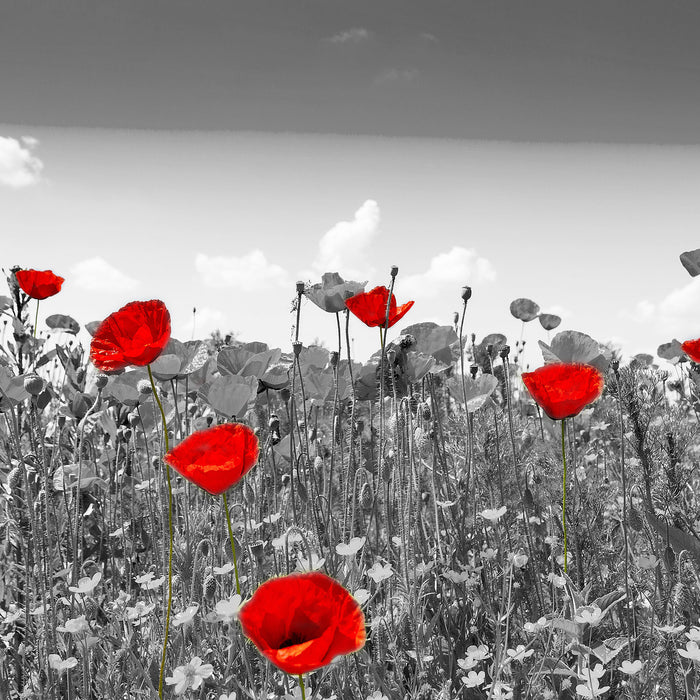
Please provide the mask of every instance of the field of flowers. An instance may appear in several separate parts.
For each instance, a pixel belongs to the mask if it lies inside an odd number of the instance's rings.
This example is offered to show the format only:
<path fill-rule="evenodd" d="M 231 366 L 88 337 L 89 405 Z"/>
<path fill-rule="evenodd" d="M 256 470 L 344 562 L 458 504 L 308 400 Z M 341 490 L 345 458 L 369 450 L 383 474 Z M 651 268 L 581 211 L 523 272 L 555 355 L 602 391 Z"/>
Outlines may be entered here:
<path fill-rule="evenodd" d="M 613 350 L 578 330 L 553 333 L 562 321 L 523 297 L 512 302 L 510 314 L 547 332 L 539 369 L 523 371 L 524 342 L 494 333 L 480 339 L 469 327 L 469 304 L 478 302 L 478 290 L 454 290 L 463 305 L 452 327 L 411 319 L 413 301 L 400 304 L 400 278 L 394 266 L 384 285 L 373 288 L 328 272 L 318 284 L 297 283 L 294 301 L 296 341 L 286 350 L 220 336 L 182 342 L 171 337 L 170 314 L 161 300 L 133 301 L 99 322 L 87 323 L 89 348 L 76 341 L 82 326 L 69 315 L 43 315 L 65 280 L 50 271 L 12 268 L 0 307 L 0 699 L 116 698 L 450 700 L 700 697 L 700 522 L 699 482 L 700 339 L 665 343 L 655 351 L 670 369 L 661 370 L 650 353 L 623 362 Z M 298 340 L 308 303 L 337 316 L 337 349 L 304 345 Z M 367 363 L 356 362 L 350 353 L 350 324 L 377 335 L 377 351 Z M 680 257 L 691 275 L 699 274 L 697 251 Z"/>

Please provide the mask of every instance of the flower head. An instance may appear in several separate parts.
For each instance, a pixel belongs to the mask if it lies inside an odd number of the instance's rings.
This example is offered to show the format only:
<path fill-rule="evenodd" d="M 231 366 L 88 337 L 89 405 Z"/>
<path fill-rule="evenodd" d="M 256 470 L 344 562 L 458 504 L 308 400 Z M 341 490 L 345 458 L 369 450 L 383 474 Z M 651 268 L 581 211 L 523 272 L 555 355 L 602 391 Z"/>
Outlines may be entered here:
<path fill-rule="evenodd" d="M 392 294 L 389 301 L 389 289 L 383 286 L 377 286 L 369 292 L 358 293 L 345 301 L 347 308 L 365 324 L 370 327 L 384 327 L 386 319 L 387 302 L 389 302 L 389 318 L 388 327 L 392 327 L 396 323 L 408 312 L 415 302 L 411 301 L 397 307 L 395 296 Z"/>
<path fill-rule="evenodd" d="M 166 677 L 165 681 L 169 685 L 176 685 L 174 690 L 177 695 L 183 694 L 190 688 L 194 690 L 198 689 L 204 680 L 213 674 L 213 666 L 210 664 L 203 664 L 201 657 L 195 656 L 192 660 L 185 665 L 175 668 L 172 677 Z"/>
<path fill-rule="evenodd" d="M 545 365 L 532 372 L 522 374 L 523 382 L 534 399 L 551 419 L 560 420 L 575 416 L 586 406 L 596 400 L 602 392 L 604 384 L 603 375 L 594 366 L 577 363 L 554 363 Z"/>
<path fill-rule="evenodd" d="M 57 294 L 61 289 L 62 284 L 65 280 L 61 277 L 56 275 L 50 270 L 42 271 L 31 269 L 19 270 L 14 274 L 20 287 L 26 294 L 35 299 L 42 300 Z"/>
<path fill-rule="evenodd" d="M 242 424 L 228 423 L 195 432 L 172 449 L 164 456 L 164 460 L 186 478 L 211 494 L 220 495 L 238 482 L 254 465 L 258 459 L 259 449 L 258 439 L 250 428 Z"/>
<path fill-rule="evenodd" d="M 700 339 L 686 341 L 681 344 L 681 348 L 690 359 L 697 363 L 700 363 Z"/>
<path fill-rule="evenodd" d="M 354 652 L 363 647 L 366 639 L 364 616 L 359 605 L 349 592 L 333 579 L 320 572 L 311 572 L 280 577 L 271 579 L 259 586 L 252 598 L 240 608 L 239 617 L 244 633 L 272 663 L 289 674 L 300 675 L 327 665 L 337 656 Z"/>
<path fill-rule="evenodd" d="M 346 300 L 364 290 L 366 282 L 345 281 L 337 272 L 332 273 L 325 273 L 322 277 L 322 283 L 313 285 L 305 289 L 304 293 L 309 299 L 322 309 L 330 313 L 336 313 L 345 310 L 346 306 Z"/>
<path fill-rule="evenodd" d="M 159 300 L 131 302 L 107 317 L 97 329 L 91 341 L 90 356 L 93 363 L 100 371 L 108 372 L 123 369 L 130 365 L 145 366 L 151 363 L 160 355 L 170 339 L 171 330 L 170 315 L 164 303 Z"/>

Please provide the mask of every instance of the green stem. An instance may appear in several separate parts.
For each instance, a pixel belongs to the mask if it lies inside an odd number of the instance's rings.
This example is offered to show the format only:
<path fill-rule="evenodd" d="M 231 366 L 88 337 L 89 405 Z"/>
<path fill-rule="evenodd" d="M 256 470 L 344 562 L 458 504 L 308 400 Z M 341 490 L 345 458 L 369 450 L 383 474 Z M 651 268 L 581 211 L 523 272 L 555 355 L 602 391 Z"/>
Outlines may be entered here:
<path fill-rule="evenodd" d="M 232 550 L 237 592 L 238 596 L 241 593 L 240 588 L 239 577 L 237 565 L 236 549 L 234 539 L 228 506 L 226 493 L 224 491 L 223 496 L 224 507 Z"/>
<path fill-rule="evenodd" d="M 566 476 L 567 470 L 565 446 L 565 419 L 562 419 L 561 423 L 562 445 L 563 471 L 563 487 L 562 510 L 562 521 L 564 536 L 564 570 L 566 574 L 568 572 L 567 565 L 567 537 L 566 514 Z"/>
<path fill-rule="evenodd" d="M 305 687 L 301 673 L 299 676 L 300 689 L 301 687 L 302 700 L 306 700 Z"/>
<path fill-rule="evenodd" d="M 169 544 L 168 583 L 168 601 L 161 664 L 159 682 L 159 697 L 163 699 L 163 685 L 167 646 L 170 615 L 172 599 L 172 558 L 173 554 L 172 497 L 172 490 L 170 476 L 170 469 L 168 464 L 164 461 L 168 488 Z M 159 407 L 162 419 L 165 445 L 165 452 L 169 452 L 169 441 L 165 413 L 157 392 L 152 373 L 150 363 L 147 368 L 150 381 L 154 397 Z"/>
<path fill-rule="evenodd" d="M 40 300 L 37 300 L 34 329 L 34 338 L 36 338 L 38 321 L 38 315 Z"/>

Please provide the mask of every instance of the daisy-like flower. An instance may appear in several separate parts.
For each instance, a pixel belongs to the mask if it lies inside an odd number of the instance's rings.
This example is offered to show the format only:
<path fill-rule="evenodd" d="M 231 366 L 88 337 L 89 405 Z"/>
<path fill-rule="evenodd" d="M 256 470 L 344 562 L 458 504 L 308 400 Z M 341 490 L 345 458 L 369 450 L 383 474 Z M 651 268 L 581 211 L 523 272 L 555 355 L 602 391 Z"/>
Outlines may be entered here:
<path fill-rule="evenodd" d="M 487 659 L 491 656 L 487 646 L 488 645 L 482 644 L 478 646 L 471 645 L 467 648 L 467 656 L 477 661 L 483 661 Z"/>
<path fill-rule="evenodd" d="M 579 608 L 573 620 L 578 623 L 586 623 L 595 626 L 601 621 L 603 613 L 601 609 L 596 605 L 587 605 Z"/>
<path fill-rule="evenodd" d="M 522 662 L 526 658 L 534 654 L 534 649 L 527 649 L 524 645 L 520 644 L 514 649 L 511 648 L 507 649 L 507 654 L 510 658 L 510 660 Z"/>
<path fill-rule="evenodd" d="M 155 609 L 155 604 L 148 604 L 143 601 L 137 601 L 136 605 L 132 607 L 128 606 L 126 607 L 127 619 L 137 626 L 141 624 L 142 618 L 150 614 Z"/>
<path fill-rule="evenodd" d="M 624 660 L 619 668 L 620 671 L 630 676 L 635 675 L 641 671 L 643 667 L 643 662 L 638 659 L 632 662 L 628 660 Z"/>
<path fill-rule="evenodd" d="M 527 622 L 524 625 L 524 630 L 529 633 L 536 633 L 544 629 L 547 625 L 547 619 L 543 616 L 538 619 L 535 623 Z"/>
<path fill-rule="evenodd" d="M 175 685 L 174 691 L 176 695 L 181 695 L 189 689 L 196 690 L 202 685 L 203 680 L 211 676 L 214 670 L 212 664 L 203 664 L 202 659 L 196 655 L 190 662 L 183 666 L 176 667 L 171 677 L 166 677 L 165 681 L 169 685 Z"/>
<path fill-rule="evenodd" d="M 98 571 L 91 577 L 84 577 L 80 578 L 76 587 L 70 586 L 69 585 L 68 590 L 76 594 L 81 595 L 89 594 L 95 589 L 102 577 L 102 573 Z"/>
<path fill-rule="evenodd" d="M 367 575 L 376 583 L 379 583 L 384 580 L 389 578 L 394 575 L 393 571 L 390 564 L 383 565 L 377 562 L 367 571 Z"/>
<path fill-rule="evenodd" d="M 488 520 L 494 525 L 507 511 L 507 506 L 503 506 L 497 509 L 485 509 L 478 514 L 483 518 Z"/>
<path fill-rule="evenodd" d="M 194 617 L 199 609 L 199 604 L 194 604 L 189 606 L 184 610 L 174 616 L 172 620 L 171 624 L 176 627 L 191 622 Z"/>
<path fill-rule="evenodd" d="M 365 543 L 367 537 L 353 537 L 347 544 L 343 543 L 336 544 L 336 551 L 339 555 L 349 557 L 354 556 L 362 547 Z"/>
<path fill-rule="evenodd" d="M 478 673 L 474 671 L 470 671 L 466 677 L 462 677 L 462 682 L 469 688 L 480 687 L 484 683 L 485 679 L 485 671 L 479 671 Z"/>
<path fill-rule="evenodd" d="M 49 654 L 49 664 L 51 668 L 57 671 L 61 674 L 67 670 L 75 667 L 78 663 L 78 659 L 72 656 L 64 660 L 57 654 Z"/>
<path fill-rule="evenodd" d="M 237 692 L 233 691 L 229 694 L 222 694 L 219 696 L 219 700 L 238 700 Z"/>
<path fill-rule="evenodd" d="M 690 641 L 686 643 L 686 650 L 679 648 L 678 647 L 677 651 L 679 655 L 687 659 L 691 660 L 695 662 L 700 662 L 700 649 L 696 641 Z"/>
<path fill-rule="evenodd" d="M 684 634 L 691 640 L 696 642 L 700 642 L 700 630 L 698 627 L 692 626 L 689 631 Z"/>
<path fill-rule="evenodd" d="M 215 606 L 215 612 L 219 620 L 227 623 L 231 623 L 238 617 L 238 613 L 242 603 L 242 598 L 240 594 L 235 594 L 228 599 L 217 602 Z"/>
<path fill-rule="evenodd" d="M 458 659 L 457 662 L 459 666 L 462 670 L 469 671 L 477 666 L 478 662 L 476 659 L 469 655 L 467 657 Z"/>

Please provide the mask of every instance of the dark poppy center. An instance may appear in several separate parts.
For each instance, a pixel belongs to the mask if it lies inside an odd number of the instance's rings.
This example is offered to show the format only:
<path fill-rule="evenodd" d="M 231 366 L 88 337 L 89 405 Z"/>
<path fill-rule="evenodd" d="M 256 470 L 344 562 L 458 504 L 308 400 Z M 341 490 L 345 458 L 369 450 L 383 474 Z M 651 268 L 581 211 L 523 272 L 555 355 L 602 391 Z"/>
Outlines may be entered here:
<path fill-rule="evenodd" d="M 302 635 L 298 633 L 292 633 L 287 639 L 280 644 L 278 648 L 281 649 L 301 644 L 309 640 Z"/>

